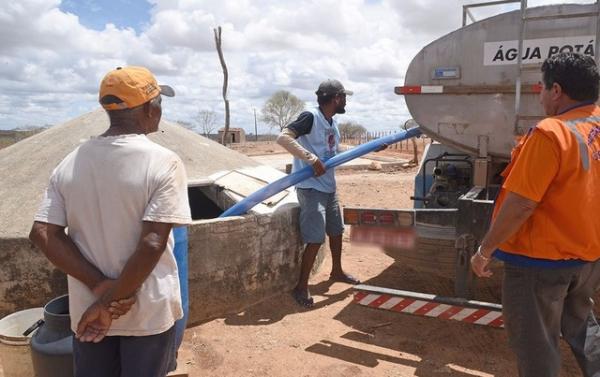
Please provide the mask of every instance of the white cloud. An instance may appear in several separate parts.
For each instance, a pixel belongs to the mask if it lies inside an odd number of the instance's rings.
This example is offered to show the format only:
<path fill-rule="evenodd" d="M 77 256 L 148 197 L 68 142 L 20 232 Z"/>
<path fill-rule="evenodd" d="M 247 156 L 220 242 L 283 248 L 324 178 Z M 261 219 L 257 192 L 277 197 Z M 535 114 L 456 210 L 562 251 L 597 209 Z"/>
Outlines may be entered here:
<path fill-rule="evenodd" d="M 463 5 L 472 0 L 382 0 L 377 2 L 362 0 L 303 0 L 291 1 L 269 0 L 149 0 L 152 5 L 151 15 L 144 29 L 120 28 L 108 23 L 100 32 L 82 25 L 78 16 L 60 10 L 60 0 L 2 1 L 0 8 L 0 128 L 60 123 L 97 107 L 97 89 L 103 74 L 119 65 L 144 65 L 151 69 L 161 82 L 175 86 L 177 96 L 164 101 L 164 116 L 172 120 L 192 120 L 200 109 L 216 110 L 222 123 L 223 105 L 221 94 L 222 72 L 214 46 L 213 28 L 222 25 L 224 52 L 230 75 L 229 95 L 232 113 L 232 125 L 254 131 L 253 108 L 259 110 L 270 95 L 280 89 L 289 90 L 311 106 L 315 103 L 314 92 L 320 81 L 326 78 L 337 78 L 357 93 L 348 102 L 348 112 L 339 118 L 356 120 L 373 129 L 391 128 L 403 123 L 408 115 L 403 99 L 393 93 L 394 87 L 402 84 L 404 74 L 413 56 L 429 42 L 460 27 Z M 479 19 L 489 15 L 497 10 L 472 10 Z M 556 0 L 530 0 L 534 6 Z"/>
<path fill-rule="evenodd" d="M 214 42 L 212 42 L 211 34 L 212 26 L 215 25 L 215 20 L 212 14 L 208 14 L 202 10 L 196 10 L 188 13 L 177 10 L 168 9 L 160 12 L 154 15 L 152 24 L 146 34 L 155 44 L 157 48 L 163 51 L 167 51 L 171 48 L 176 47 L 184 47 L 199 51 L 206 51 L 214 48 Z"/>

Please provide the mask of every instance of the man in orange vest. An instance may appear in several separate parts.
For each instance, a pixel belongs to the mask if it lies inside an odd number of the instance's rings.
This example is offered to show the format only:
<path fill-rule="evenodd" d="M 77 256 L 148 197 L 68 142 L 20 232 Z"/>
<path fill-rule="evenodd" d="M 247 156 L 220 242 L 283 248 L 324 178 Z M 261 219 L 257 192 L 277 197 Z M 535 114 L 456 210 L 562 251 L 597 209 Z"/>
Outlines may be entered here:
<path fill-rule="evenodd" d="M 484 277 L 492 276 L 488 266 L 492 256 L 504 262 L 503 313 L 510 344 L 517 356 L 520 377 L 558 376 L 560 371 L 559 339 L 561 335 L 570 346 L 585 376 L 600 376 L 600 328 L 593 314 L 592 296 L 600 284 L 600 222 L 594 219 L 600 212 L 600 201 L 597 197 L 600 187 L 600 108 L 594 104 L 598 99 L 600 75 L 592 57 L 574 53 L 561 53 L 547 59 L 542 65 L 543 85 L 540 100 L 547 117 L 530 130 L 513 151 L 511 161 L 503 173 L 505 179 L 496 204 L 493 223 L 471 260 L 472 269 L 477 276 Z"/>

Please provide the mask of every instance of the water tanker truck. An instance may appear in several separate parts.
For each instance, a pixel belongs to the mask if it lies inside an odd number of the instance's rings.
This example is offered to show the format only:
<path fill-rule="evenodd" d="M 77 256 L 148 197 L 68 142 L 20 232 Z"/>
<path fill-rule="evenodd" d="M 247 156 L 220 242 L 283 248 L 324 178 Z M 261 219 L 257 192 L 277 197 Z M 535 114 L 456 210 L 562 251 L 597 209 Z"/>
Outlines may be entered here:
<path fill-rule="evenodd" d="M 413 209 L 385 210 L 358 208 L 344 208 L 345 223 L 351 225 L 351 240 L 379 242 L 397 260 L 421 272 L 451 277 L 454 281 L 454 295 L 462 300 L 474 298 L 475 280 L 470 269 L 470 258 L 488 228 L 495 199 L 501 184 L 500 173 L 509 161 L 511 150 L 517 140 L 544 116 L 538 97 L 541 90 L 541 64 L 548 57 L 559 52 L 572 51 L 597 57 L 600 28 L 600 3 L 568 4 L 528 7 L 527 1 L 493 1 L 463 6 L 463 27 L 434 41 L 425 47 L 414 57 L 407 70 L 404 85 L 395 88 L 395 93 L 404 97 L 409 111 L 423 133 L 436 141 L 426 147 L 415 180 Z M 472 16 L 472 8 L 518 2 L 521 8 L 476 22 Z M 385 301 L 380 298 L 392 294 L 390 289 L 364 286 L 356 299 L 371 306 Z"/>

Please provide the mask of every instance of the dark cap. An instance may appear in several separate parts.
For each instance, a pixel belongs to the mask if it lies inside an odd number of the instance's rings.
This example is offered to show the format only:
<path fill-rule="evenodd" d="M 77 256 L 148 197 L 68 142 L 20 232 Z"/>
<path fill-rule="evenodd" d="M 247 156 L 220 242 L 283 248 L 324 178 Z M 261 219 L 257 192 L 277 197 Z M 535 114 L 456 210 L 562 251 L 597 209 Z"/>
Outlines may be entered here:
<path fill-rule="evenodd" d="M 352 95 L 353 92 L 344 88 L 340 81 L 332 79 L 327 79 L 320 84 L 318 90 L 314 93 L 318 96 L 323 96 L 341 94 Z"/>

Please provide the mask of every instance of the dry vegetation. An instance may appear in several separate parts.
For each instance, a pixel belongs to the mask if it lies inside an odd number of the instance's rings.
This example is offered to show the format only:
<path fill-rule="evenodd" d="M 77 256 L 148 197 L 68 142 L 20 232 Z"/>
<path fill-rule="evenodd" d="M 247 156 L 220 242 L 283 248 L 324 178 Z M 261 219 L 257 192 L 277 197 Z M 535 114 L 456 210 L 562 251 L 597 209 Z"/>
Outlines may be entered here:
<path fill-rule="evenodd" d="M 35 134 L 43 130 L 43 128 L 37 128 L 30 130 L 0 130 L 0 149 L 5 148 L 17 142 Z"/>

